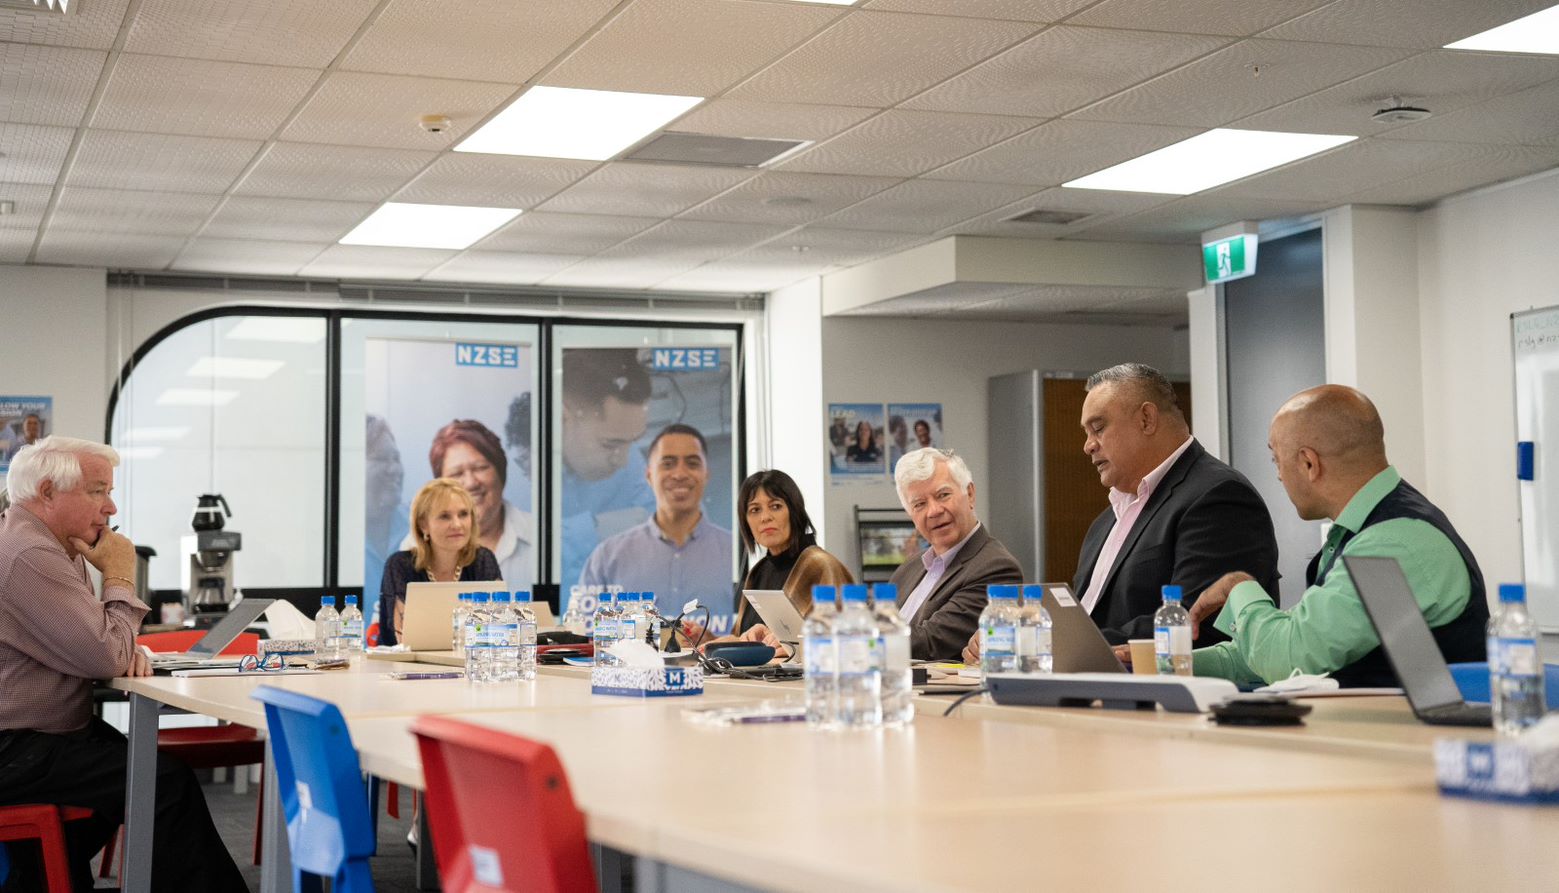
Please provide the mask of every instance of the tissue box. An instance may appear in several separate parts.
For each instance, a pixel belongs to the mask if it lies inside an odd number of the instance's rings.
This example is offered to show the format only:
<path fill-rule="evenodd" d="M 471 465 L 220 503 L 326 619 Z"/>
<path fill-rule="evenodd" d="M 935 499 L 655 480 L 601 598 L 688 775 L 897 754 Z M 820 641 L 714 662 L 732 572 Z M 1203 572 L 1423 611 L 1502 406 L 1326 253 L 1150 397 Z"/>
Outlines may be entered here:
<path fill-rule="evenodd" d="M 1437 778 L 1441 792 L 1449 795 L 1516 803 L 1559 805 L 1559 751 L 1523 745 L 1519 740 L 1485 743 L 1439 738 L 1434 744 Z"/>
<path fill-rule="evenodd" d="M 286 657 L 313 657 L 315 645 L 314 639 L 263 639 L 259 642 L 258 655 L 262 658 L 273 653 L 282 655 Z"/>
<path fill-rule="evenodd" d="M 700 667 L 625 667 L 608 666 L 592 668 L 591 676 L 592 694 L 638 697 L 665 697 L 695 695 L 703 693 L 703 675 Z"/>

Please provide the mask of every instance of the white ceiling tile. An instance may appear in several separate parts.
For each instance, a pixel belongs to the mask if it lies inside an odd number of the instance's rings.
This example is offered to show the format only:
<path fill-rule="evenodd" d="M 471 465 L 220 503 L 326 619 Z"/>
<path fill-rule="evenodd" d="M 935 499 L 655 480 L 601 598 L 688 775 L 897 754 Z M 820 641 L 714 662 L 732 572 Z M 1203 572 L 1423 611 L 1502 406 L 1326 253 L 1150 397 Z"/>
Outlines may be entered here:
<path fill-rule="evenodd" d="M 1269 220 L 1294 218 L 1324 210 L 1332 203 L 1313 201 L 1269 201 L 1213 194 L 1202 196 L 1189 196 L 1141 213 L 1113 219 L 1098 226 L 1084 226 L 1081 231 L 1067 236 L 1076 239 L 1173 243 L 1199 245 L 1201 233 L 1239 220 Z M 1188 252 L 1188 264 L 1196 264 L 1197 255 Z"/>
<path fill-rule="evenodd" d="M 588 31 L 617 1 L 611 0 L 462 0 L 455 9 L 440 0 L 393 0 L 349 51 L 341 67 L 348 70 L 523 84 Z"/>
<path fill-rule="evenodd" d="M 671 277 L 686 272 L 699 264 L 695 259 L 677 258 L 659 261 L 639 258 L 590 258 L 543 279 L 541 285 L 589 288 L 647 289 Z"/>
<path fill-rule="evenodd" d="M 1354 193 L 1412 175 L 1476 157 L 1484 147 L 1458 143 L 1371 139 L 1354 142 L 1271 171 L 1253 176 L 1213 191 L 1211 195 L 1273 199 L 1333 201 Z"/>
<path fill-rule="evenodd" d="M 731 257 L 766 259 L 785 252 L 802 253 L 814 258 L 826 260 L 830 266 L 851 266 L 914 247 L 932 240 L 929 234 L 827 228 L 820 226 L 808 226 Z"/>
<path fill-rule="evenodd" d="M 746 169 L 617 162 L 606 165 L 540 206 L 538 210 L 620 216 L 667 217 L 674 215 L 754 176 L 756 172 Z"/>
<path fill-rule="evenodd" d="M 1045 117 L 1058 116 L 1098 100 L 1217 49 L 1228 42 L 1223 38 L 1192 35 L 1060 26 L 1045 31 L 904 103 L 905 108 Z"/>
<path fill-rule="evenodd" d="M 659 218 L 557 213 L 538 211 L 525 213 L 474 246 L 485 252 L 522 253 L 538 255 L 571 256 L 585 256 L 598 253 L 661 222 Z"/>
<path fill-rule="evenodd" d="M 76 155 L 67 172 L 66 182 L 72 186 L 88 186 L 112 189 L 161 190 L 180 192 L 224 193 L 264 144 L 256 141 L 126 132 L 93 129 L 84 132 Z"/>
<path fill-rule="evenodd" d="M 731 98 L 783 102 L 804 102 L 884 107 L 896 104 L 1035 32 L 1039 26 L 1026 23 L 864 11 L 849 14 L 818 36 L 730 92 Z"/>
<path fill-rule="evenodd" d="M 601 259 L 642 259 L 650 261 L 691 259 L 696 263 L 702 263 L 741 251 L 784 234 L 790 227 L 779 225 L 762 225 L 681 220 L 669 220 L 596 255 Z"/>
<path fill-rule="evenodd" d="M 466 251 L 426 274 L 425 279 L 431 282 L 483 283 L 509 285 L 527 285 L 534 284 L 584 259 L 577 255 L 548 255 L 493 251 Z"/>
<path fill-rule="evenodd" d="M 294 275 L 321 252 L 324 246 L 317 244 L 252 240 L 240 240 L 202 237 L 191 241 L 172 263 L 171 268 L 176 270 L 225 273 L 244 275 Z"/>
<path fill-rule="evenodd" d="M 311 0 L 276 0 L 267 3 L 250 0 L 203 0 L 195 4 L 184 0 L 143 0 L 130 29 L 124 49 L 129 52 L 320 68 L 332 63 L 380 0 L 334 0 L 328 3 Z"/>
<path fill-rule="evenodd" d="M 338 244 L 325 249 L 312 261 L 299 270 L 299 276 L 350 279 L 414 279 L 419 278 L 456 255 L 456 251 L 430 249 L 396 248 L 373 246 L 351 246 Z"/>
<path fill-rule="evenodd" d="M 36 228 L 0 227 L 0 263 L 22 264 L 26 261 L 36 239 Z"/>
<path fill-rule="evenodd" d="M 545 84 L 569 87 L 699 96 L 714 96 L 771 61 L 845 13 L 839 7 L 729 0 L 636 0 L 544 77 Z"/>
<path fill-rule="evenodd" d="M 1355 0 L 1338 0 L 1263 33 L 1267 38 L 1394 47 L 1437 48 L 1553 5 L 1551 0 Z"/>
<path fill-rule="evenodd" d="M 1007 141 L 926 174 L 927 178 L 990 182 L 1024 183 L 1034 185 L 1056 185 L 1196 135 L 1200 131 L 1192 128 L 1090 121 L 1073 119 L 1052 120 Z"/>
<path fill-rule="evenodd" d="M 1449 165 L 1359 192 L 1346 197 L 1350 203 L 1422 206 L 1444 197 L 1468 190 L 1559 167 L 1559 147 L 1491 146 L 1479 158 Z"/>
<path fill-rule="evenodd" d="M 268 145 L 264 155 L 234 191 L 238 194 L 354 201 L 382 202 L 403 186 L 436 156 L 431 152 L 284 143 Z"/>
<path fill-rule="evenodd" d="M 517 91 L 515 85 L 336 71 L 330 74 L 282 134 L 282 138 L 292 141 L 439 151 L 455 144 L 482 119 L 507 101 Z M 432 114 L 446 115 L 452 120 L 452 128 L 437 134 L 426 132 L 417 123 L 422 116 Z"/>
<path fill-rule="evenodd" d="M 314 70 L 145 55 L 123 54 L 115 62 L 109 82 L 90 123 L 96 128 L 220 137 L 269 138 L 318 79 L 320 73 Z"/>
<path fill-rule="evenodd" d="M 333 243 L 353 228 L 377 206 L 372 203 L 363 203 L 243 196 L 231 196 L 226 199 L 201 233 L 202 238 L 208 240 L 256 240 L 277 242 Z"/>
<path fill-rule="evenodd" d="M 72 187 L 63 190 L 49 223 L 49 232 L 56 229 L 81 233 L 95 232 L 106 234 L 121 232 L 145 235 L 173 235 L 187 237 L 194 234 L 218 203 L 219 196 L 164 192 L 147 192 Z"/>
<path fill-rule="evenodd" d="M 769 170 L 680 215 L 685 219 L 762 223 L 799 224 L 811 222 L 901 182 L 897 178 L 840 176 Z"/>
<path fill-rule="evenodd" d="M 69 128 L 7 123 L 0 123 L 0 182 L 17 183 L 53 184 L 58 176 L 74 135 L 74 130 Z"/>
<path fill-rule="evenodd" d="M 1128 28 L 1172 32 L 1194 31 L 1203 34 L 1235 36 L 1250 36 L 1334 0 L 1248 0 L 1232 3 L 1227 0 L 1176 0 L 1172 4 L 1156 0 L 1104 0 L 1068 20 L 1068 24 L 1117 28 Z"/>
<path fill-rule="evenodd" d="M 863 6 L 870 10 L 908 12 L 1038 22 L 1057 21 L 1096 0 L 952 0 L 870 0 Z"/>
<path fill-rule="evenodd" d="M 184 237 L 151 235 L 129 232 L 77 232 L 50 227 L 44 235 L 36 254 L 36 263 L 125 269 L 158 270 L 165 268 L 178 254 L 185 242 Z"/>
<path fill-rule="evenodd" d="M 1165 203 L 1170 198 L 1163 195 L 1054 187 L 941 231 L 938 235 L 966 234 L 1021 238 L 1053 238 L 1066 235 L 1082 227 L 1124 214 L 1134 213 Z M 1009 218 L 1037 210 L 1047 210 L 1088 214 L 1088 216 L 1068 224 L 1009 222 Z"/>
<path fill-rule="evenodd" d="M 461 153 L 449 153 L 439 158 L 415 179 L 395 195 L 396 201 L 529 209 L 542 202 L 583 177 L 599 166 L 597 162 L 560 159 Z"/>
<path fill-rule="evenodd" d="M 1038 124 L 1040 119 L 987 115 L 968 115 L 944 112 L 889 110 L 844 133 L 809 149 L 778 165 L 781 170 L 822 173 L 912 177 L 1000 142 Z"/>
<path fill-rule="evenodd" d="M 654 286 L 654 290 L 700 292 L 741 293 L 760 293 L 771 292 L 818 274 L 822 270 L 800 270 L 782 267 L 769 267 L 723 262 L 702 266 L 664 280 Z"/>
<path fill-rule="evenodd" d="M 1268 40 L 1245 40 L 1074 113 L 1074 118 L 1214 127 L 1233 121 L 1395 62 L 1413 53 L 1409 50 L 1304 43 Z"/>
<path fill-rule="evenodd" d="M 58 15 L 0 9 L 0 41 L 98 49 L 106 50 L 112 47 L 121 28 L 129 0 L 90 0 L 70 15 Z"/>
<path fill-rule="evenodd" d="M 15 207 L 13 212 L 0 218 L 0 229 L 24 229 L 34 233 L 40 223 L 53 193 L 52 185 L 31 185 L 0 182 L 0 201 L 14 201 Z"/>
<path fill-rule="evenodd" d="M 108 54 L 98 51 L 14 43 L 0 43 L 0 121 L 78 127 L 86 112 Z"/>
<path fill-rule="evenodd" d="M 1388 139 L 1417 139 L 1543 145 L 1559 144 L 1559 81 L 1554 81 L 1494 99 L 1457 111 L 1435 116 L 1425 121 L 1404 126 L 1384 135 Z"/>
<path fill-rule="evenodd" d="M 835 228 L 931 233 L 1018 200 L 1034 192 L 1030 187 L 1001 184 L 973 183 L 936 180 L 914 180 L 892 188 L 820 221 L 823 226 Z"/>
<path fill-rule="evenodd" d="M 1370 119 L 1394 95 L 1409 105 L 1428 108 L 1437 118 L 1471 105 L 1473 117 L 1483 117 L 1477 104 L 1559 78 L 1559 57 L 1491 55 L 1439 50 L 1424 53 L 1240 121 L 1233 125 L 1242 128 L 1374 136 L 1402 129 L 1403 125 L 1381 124 Z M 1415 139 L 1456 139 L 1420 132 L 1402 135 Z M 1559 113 L 1543 116 L 1551 120 L 1559 120 Z M 1559 105 L 1550 105 L 1550 111 L 1559 111 Z"/>
<path fill-rule="evenodd" d="M 738 137 L 822 140 L 835 135 L 877 113 L 877 109 L 839 106 L 757 102 L 739 100 L 717 99 L 702 103 L 676 122 L 676 129 L 686 132 Z"/>

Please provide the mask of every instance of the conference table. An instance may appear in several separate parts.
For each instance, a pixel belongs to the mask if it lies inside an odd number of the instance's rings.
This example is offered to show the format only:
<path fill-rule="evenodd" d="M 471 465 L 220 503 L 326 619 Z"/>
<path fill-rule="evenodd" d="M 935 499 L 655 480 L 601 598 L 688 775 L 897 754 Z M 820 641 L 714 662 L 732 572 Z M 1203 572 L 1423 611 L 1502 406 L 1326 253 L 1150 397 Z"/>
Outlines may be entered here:
<path fill-rule="evenodd" d="M 909 727 L 862 732 L 825 732 L 794 723 L 713 727 L 685 719 L 687 706 L 801 699 L 800 685 L 710 678 L 703 696 L 645 699 L 591 695 L 585 670 L 544 667 L 535 682 L 473 687 L 462 680 L 384 681 L 384 671 L 409 665 L 370 660 L 353 670 L 315 675 L 119 679 L 113 685 L 131 693 L 131 767 L 124 889 L 148 890 L 151 812 L 156 716 L 163 705 L 263 728 L 263 708 L 249 696 L 259 683 L 331 700 L 346 717 L 364 772 L 418 789 L 424 784 L 411 723 L 421 713 L 437 713 L 546 742 L 561 757 L 593 844 L 633 857 L 640 889 L 943 890 L 1147 883 L 1174 888 L 1308 889 L 1366 885 L 1373 888 L 1535 887 L 1559 877 L 1559 811 L 1462 801 L 1435 792 L 1430 748 L 1436 734 L 1490 738 L 1487 730 L 1431 730 L 1415 722 L 1397 697 L 1321 700 L 1304 728 L 1233 729 L 1212 725 L 1202 716 L 1077 708 L 1012 708 L 972 700 L 944 718 L 948 699 L 921 696 Z M 289 884 L 283 825 L 268 784 L 263 886 L 270 891 Z"/>

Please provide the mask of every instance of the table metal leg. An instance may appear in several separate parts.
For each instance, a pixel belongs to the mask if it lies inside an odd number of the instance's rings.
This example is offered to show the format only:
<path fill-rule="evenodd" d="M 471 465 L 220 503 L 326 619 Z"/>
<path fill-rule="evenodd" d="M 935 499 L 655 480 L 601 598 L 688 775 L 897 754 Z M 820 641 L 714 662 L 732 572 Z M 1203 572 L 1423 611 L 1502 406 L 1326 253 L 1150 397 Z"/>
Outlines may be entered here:
<path fill-rule="evenodd" d="M 442 889 L 437 869 L 433 841 L 428 818 L 428 803 L 425 794 L 422 798 L 417 820 L 418 826 L 418 845 L 416 849 L 416 871 L 415 876 L 416 886 L 419 891 L 436 891 Z"/>
<path fill-rule="evenodd" d="M 292 872 L 286 822 L 280 800 L 280 789 L 275 769 L 276 761 L 268 738 L 264 771 L 264 800 L 262 806 L 263 833 L 261 863 L 261 893 L 286 893 L 292 886 Z"/>
<path fill-rule="evenodd" d="M 626 861 L 629 857 L 620 851 L 603 845 L 592 843 L 590 847 L 596 870 L 598 890 L 602 893 L 623 893 L 624 887 L 623 880 L 627 866 Z"/>
<path fill-rule="evenodd" d="M 123 871 L 121 881 L 124 889 L 130 893 L 148 893 L 151 889 L 152 850 L 155 816 L 157 769 L 157 741 L 160 707 L 157 701 L 139 694 L 131 694 L 129 700 L 129 739 L 127 772 Z"/>

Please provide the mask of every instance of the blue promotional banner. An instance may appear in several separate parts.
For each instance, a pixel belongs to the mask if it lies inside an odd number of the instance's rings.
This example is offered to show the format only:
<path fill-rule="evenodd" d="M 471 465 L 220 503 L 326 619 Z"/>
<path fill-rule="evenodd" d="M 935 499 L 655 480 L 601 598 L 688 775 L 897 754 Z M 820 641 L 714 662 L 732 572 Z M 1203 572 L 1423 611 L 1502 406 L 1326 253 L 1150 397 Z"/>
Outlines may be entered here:
<path fill-rule="evenodd" d="M 891 476 L 898 459 L 908 452 L 925 447 L 942 448 L 944 444 L 942 421 L 942 405 L 938 403 L 891 403 L 887 405 L 889 449 L 888 472 Z"/>
<path fill-rule="evenodd" d="M 887 471 L 885 435 L 886 419 L 883 404 L 839 403 L 828 405 L 827 447 L 830 458 L 830 475 L 834 482 L 871 477 L 882 477 Z"/>
<path fill-rule="evenodd" d="M 52 396 L 0 396 L 0 474 L 7 473 L 10 462 L 22 448 L 52 433 Z"/>

